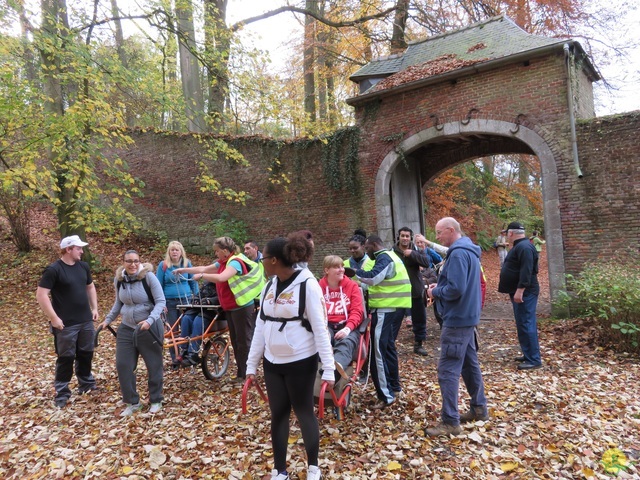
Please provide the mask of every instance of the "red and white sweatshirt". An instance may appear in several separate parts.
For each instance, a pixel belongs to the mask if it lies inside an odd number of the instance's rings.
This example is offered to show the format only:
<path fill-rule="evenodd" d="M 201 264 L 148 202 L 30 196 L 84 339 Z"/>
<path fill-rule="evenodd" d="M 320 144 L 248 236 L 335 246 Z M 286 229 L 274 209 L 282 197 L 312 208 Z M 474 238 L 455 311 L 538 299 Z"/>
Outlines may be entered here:
<path fill-rule="evenodd" d="M 325 276 L 319 282 L 324 298 L 327 309 L 328 319 L 329 323 L 334 325 L 342 323 L 352 331 L 356 330 L 362 322 L 364 317 L 364 308 L 362 291 L 356 282 L 345 276 L 336 289 L 329 287 Z"/>

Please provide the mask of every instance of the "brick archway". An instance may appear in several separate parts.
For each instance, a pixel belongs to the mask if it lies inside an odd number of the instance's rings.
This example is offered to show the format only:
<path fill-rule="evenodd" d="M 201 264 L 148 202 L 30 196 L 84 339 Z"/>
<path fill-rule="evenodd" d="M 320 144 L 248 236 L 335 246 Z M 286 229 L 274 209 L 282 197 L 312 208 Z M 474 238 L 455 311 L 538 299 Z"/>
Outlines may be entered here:
<path fill-rule="evenodd" d="M 402 160 L 398 151 L 402 151 L 406 155 L 410 154 L 425 145 L 441 139 L 475 135 L 504 137 L 525 145 L 541 162 L 543 205 L 551 292 L 559 292 L 564 286 L 565 264 L 562 243 L 562 230 L 556 161 L 551 147 L 545 139 L 531 129 L 511 122 L 489 119 L 471 119 L 467 124 L 458 121 L 446 123 L 425 129 L 405 139 L 385 156 L 378 169 L 375 180 L 375 190 L 377 229 L 383 241 L 393 243 L 394 236 L 392 215 L 391 178 L 395 169 Z M 444 168 L 450 167 L 459 162 L 455 160 Z"/>

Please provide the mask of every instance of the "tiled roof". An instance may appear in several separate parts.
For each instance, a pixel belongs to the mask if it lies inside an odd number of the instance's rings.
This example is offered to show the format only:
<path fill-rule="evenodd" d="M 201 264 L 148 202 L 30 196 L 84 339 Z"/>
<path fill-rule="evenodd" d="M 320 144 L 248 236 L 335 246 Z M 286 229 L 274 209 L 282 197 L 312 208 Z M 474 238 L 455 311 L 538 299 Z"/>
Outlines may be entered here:
<path fill-rule="evenodd" d="M 538 36 L 527 33 L 505 16 L 498 16 L 476 24 L 457 30 L 411 43 L 403 54 L 375 60 L 366 65 L 353 74 L 350 79 L 356 82 L 364 78 L 379 77 L 386 77 L 414 65 L 418 65 L 428 62 L 445 55 L 454 55 L 461 60 L 476 61 L 480 60 L 484 61 L 493 60 L 556 44 L 561 44 L 567 41 Z"/>

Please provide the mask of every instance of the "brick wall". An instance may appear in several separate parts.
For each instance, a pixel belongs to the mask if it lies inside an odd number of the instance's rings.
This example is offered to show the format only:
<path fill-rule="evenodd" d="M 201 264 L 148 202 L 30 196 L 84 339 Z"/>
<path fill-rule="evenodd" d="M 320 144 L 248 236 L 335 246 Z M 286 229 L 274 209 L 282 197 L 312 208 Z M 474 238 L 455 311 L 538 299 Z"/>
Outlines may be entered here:
<path fill-rule="evenodd" d="M 572 165 L 562 169 L 560 185 L 561 208 L 566 271 L 574 274 L 581 271 L 585 262 L 593 260 L 607 260 L 626 247 L 631 247 L 637 256 L 640 245 L 640 110 L 620 115 L 598 118 L 579 122 L 577 128 L 579 159 L 584 178 L 578 179 Z"/>
<path fill-rule="evenodd" d="M 468 117 L 513 122 L 517 120 L 545 140 L 554 156 L 557 172 L 565 272 L 575 273 L 590 259 L 607 257 L 625 245 L 637 246 L 640 233 L 640 161 L 640 113 L 582 121 L 578 125 L 578 145 L 583 178 L 578 180 L 573 165 L 567 107 L 566 75 L 563 56 L 559 54 L 523 64 L 508 65 L 496 70 L 385 97 L 370 104 L 356 106 L 356 118 L 361 131 L 359 160 L 363 189 L 359 195 L 329 188 L 323 174 L 322 142 L 311 142 L 304 146 L 262 138 L 228 139 L 247 159 L 251 166 L 240 166 L 223 159 L 211 164 L 219 181 L 225 186 L 247 191 L 250 197 L 244 206 L 200 191 L 194 182 L 198 173 L 197 162 L 204 159 L 205 146 L 194 135 L 133 132 L 134 145 L 120 155 L 127 160 L 133 173 L 146 183 L 144 199 L 135 199 L 134 212 L 141 217 L 151 231 L 165 231 L 170 239 L 180 239 L 190 251 L 201 253 L 210 249 L 214 236 L 198 228 L 224 212 L 249 224 L 249 236 L 263 245 L 266 240 L 304 227 L 314 233 L 317 251 L 313 264 L 317 272 L 324 255 L 331 253 L 347 256 L 346 242 L 356 227 L 373 233 L 377 229 L 374 182 L 381 162 L 400 140 L 435 125 L 436 120 L 441 123 L 464 120 Z M 419 157 L 423 182 L 444 169 L 480 154 L 501 153 L 527 153 L 527 147 L 504 136 L 463 151 L 458 145 L 448 153 L 442 148 Z M 270 183 L 269 176 L 277 158 L 291 182 L 287 187 Z M 588 102 L 582 101 L 582 115 L 589 111 Z"/>
<path fill-rule="evenodd" d="M 284 143 L 262 138 L 227 139 L 244 155 L 250 165 L 243 166 L 221 159 L 213 162 L 204 155 L 206 148 L 196 135 L 133 132 L 134 145 L 120 154 L 128 163 L 134 175 L 145 182 L 144 198 L 134 200 L 133 210 L 151 232 L 165 232 L 170 240 L 179 239 L 190 252 L 203 253 L 211 251 L 214 235 L 199 228 L 224 211 L 232 218 L 244 221 L 248 226 L 248 237 L 257 241 L 262 248 L 266 240 L 300 229 L 308 229 L 313 232 L 317 247 L 315 264 L 320 264 L 324 255 L 331 253 L 347 256 L 347 241 L 354 229 L 367 223 L 367 207 L 352 192 L 332 190 L 325 182 L 321 157 L 323 145 L 320 141 L 311 143 L 302 148 L 291 143 Z M 197 161 L 207 162 L 222 186 L 245 191 L 251 196 L 244 205 L 199 190 L 195 180 L 199 173 Z M 270 183 L 269 176 L 277 157 L 291 183 L 287 187 Z M 235 239 L 240 243 L 247 239 Z"/>

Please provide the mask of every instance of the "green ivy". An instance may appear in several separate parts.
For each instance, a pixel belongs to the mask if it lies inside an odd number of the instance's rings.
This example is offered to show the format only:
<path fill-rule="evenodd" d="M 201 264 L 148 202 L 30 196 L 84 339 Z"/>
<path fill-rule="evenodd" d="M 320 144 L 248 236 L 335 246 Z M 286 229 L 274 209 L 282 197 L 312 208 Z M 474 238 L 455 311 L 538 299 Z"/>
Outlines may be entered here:
<path fill-rule="evenodd" d="M 360 195 L 361 182 L 359 168 L 359 144 L 360 132 L 357 127 L 349 127 L 338 130 L 331 135 L 323 138 L 322 140 L 325 144 L 322 154 L 323 172 L 326 181 L 329 187 L 335 190 L 346 190 L 350 191 L 355 195 Z"/>

